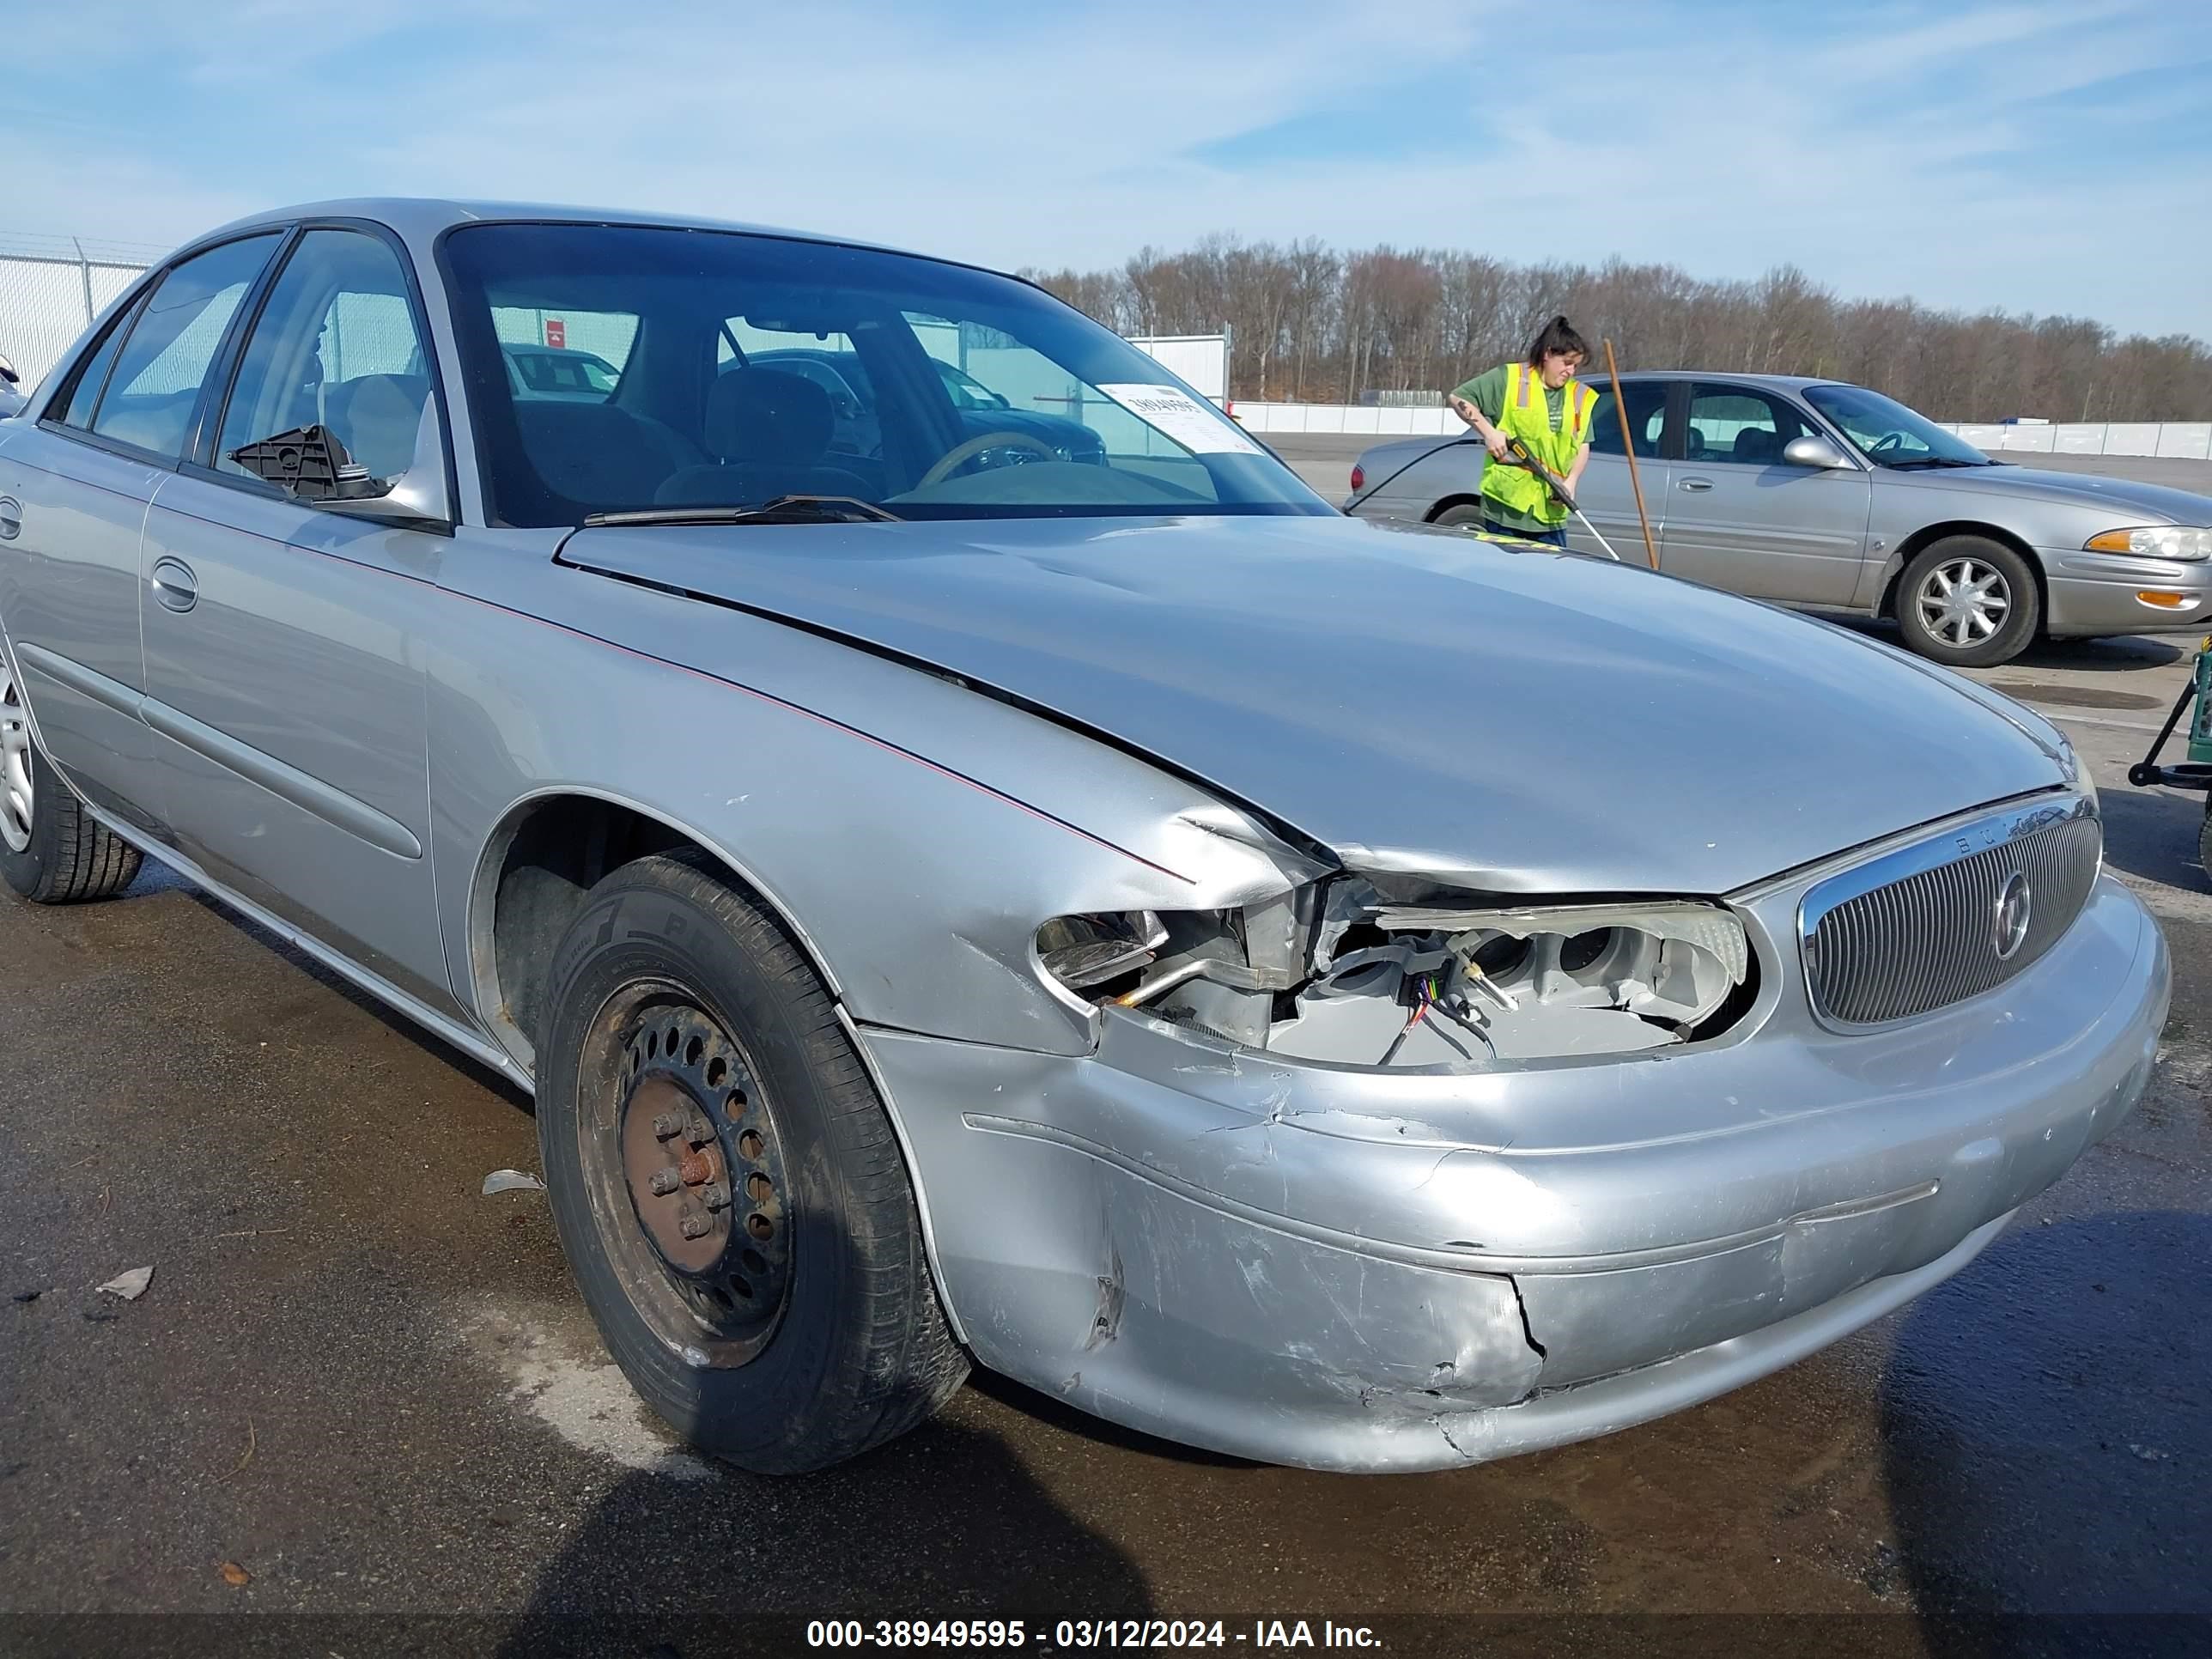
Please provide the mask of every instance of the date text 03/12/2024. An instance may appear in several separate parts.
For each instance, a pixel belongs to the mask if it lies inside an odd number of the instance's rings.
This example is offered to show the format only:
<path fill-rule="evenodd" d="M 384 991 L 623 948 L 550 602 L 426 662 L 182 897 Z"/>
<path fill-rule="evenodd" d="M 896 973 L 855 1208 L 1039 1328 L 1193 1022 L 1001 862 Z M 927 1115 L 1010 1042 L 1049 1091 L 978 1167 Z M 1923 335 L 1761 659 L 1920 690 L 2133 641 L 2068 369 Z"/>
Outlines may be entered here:
<path fill-rule="evenodd" d="M 1237 1645 L 1260 1650 L 1311 1648 L 1379 1649 L 1382 1641 L 1370 1627 L 1302 1620 L 1259 1619 L 1235 1626 L 1224 1620 L 1144 1619 L 1060 1620 L 1048 1626 L 1021 1620 L 819 1620 L 808 1622 L 806 1640 L 812 1648 L 1016 1649 L 1052 1650 L 1218 1648 Z"/>

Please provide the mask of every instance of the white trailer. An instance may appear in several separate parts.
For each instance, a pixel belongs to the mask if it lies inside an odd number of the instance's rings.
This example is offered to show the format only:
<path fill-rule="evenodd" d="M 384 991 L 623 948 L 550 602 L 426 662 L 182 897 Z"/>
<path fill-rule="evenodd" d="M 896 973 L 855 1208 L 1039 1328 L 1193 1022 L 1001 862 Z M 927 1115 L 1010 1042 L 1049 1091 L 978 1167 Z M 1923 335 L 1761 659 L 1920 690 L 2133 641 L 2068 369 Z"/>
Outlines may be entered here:
<path fill-rule="evenodd" d="M 1129 343 L 1146 353 L 1222 409 L 1229 408 L 1228 381 L 1229 336 L 1225 331 L 1218 334 L 1163 337 L 1132 337 Z"/>

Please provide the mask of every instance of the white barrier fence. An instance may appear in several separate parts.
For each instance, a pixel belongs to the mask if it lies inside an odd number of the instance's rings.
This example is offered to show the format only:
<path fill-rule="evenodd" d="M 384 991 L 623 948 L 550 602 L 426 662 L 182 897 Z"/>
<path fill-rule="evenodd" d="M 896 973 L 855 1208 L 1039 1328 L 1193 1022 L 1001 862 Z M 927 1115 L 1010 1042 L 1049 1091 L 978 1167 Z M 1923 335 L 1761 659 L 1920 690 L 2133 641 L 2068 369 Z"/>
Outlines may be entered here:
<path fill-rule="evenodd" d="M 2014 452 L 2201 459 L 2212 459 L 2212 422 L 2103 422 L 2037 425 L 1942 423 L 1967 442 L 1987 453 Z M 1257 433 L 1368 435 L 1454 435 L 1464 428 L 1447 409 L 1238 402 L 1234 406 L 1236 416 L 1249 429 Z"/>
<path fill-rule="evenodd" d="M 2150 423 L 2130 422 L 2027 425 L 1949 424 L 1947 428 L 1984 452 L 2016 452 L 2203 459 L 2212 459 L 2212 422 Z"/>
<path fill-rule="evenodd" d="M 1233 405 L 1235 416 L 1250 431 L 1263 433 L 1377 435 L 1443 435 L 1465 430 L 1463 424 L 1446 408 L 1387 407 L 1249 402 L 1239 399 Z"/>

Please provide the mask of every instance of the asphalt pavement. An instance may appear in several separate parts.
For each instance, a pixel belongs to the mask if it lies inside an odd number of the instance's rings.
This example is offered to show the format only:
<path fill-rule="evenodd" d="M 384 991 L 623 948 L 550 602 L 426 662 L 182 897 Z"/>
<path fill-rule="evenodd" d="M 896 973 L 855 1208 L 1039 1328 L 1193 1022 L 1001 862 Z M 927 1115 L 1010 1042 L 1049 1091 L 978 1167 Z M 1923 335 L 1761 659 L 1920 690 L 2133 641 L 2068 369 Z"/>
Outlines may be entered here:
<path fill-rule="evenodd" d="M 2106 807 L 2108 867 L 2143 896 L 2166 930 L 2179 969 L 2172 1024 L 2143 1106 L 1955 1281 L 1835 1348 L 1705 1407 L 1596 1442 L 1459 1473 L 1362 1479 L 1249 1466 L 1117 1431 L 1016 1386 L 978 1377 L 933 1425 L 848 1468 L 795 1481 L 752 1478 L 691 1456 L 648 1421 L 600 1349 L 570 1285 L 540 1194 L 480 1192 L 487 1172 L 538 1163 L 527 1102 L 208 900 L 152 872 L 113 903 L 36 910 L 0 895 L 0 1652 L 767 1652 L 801 1643 L 805 1618 L 1029 1618 L 1032 1647 L 1054 1645 L 1052 1620 L 1129 1615 L 1224 1622 L 1225 1648 L 1259 1646 L 1268 1619 L 1368 1626 L 1395 1651 L 1697 1650 L 1784 1644 L 1808 1652 L 2205 1651 L 2211 1630 L 2212 1572 L 2212 885 L 2196 860 L 2202 800 L 2124 781 L 2188 671 L 2183 643 L 2138 640 L 2049 647 L 1982 677 L 2062 721 L 2091 763 Z M 150 1265 L 150 1288 L 126 1303 L 93 1287 Z"/>

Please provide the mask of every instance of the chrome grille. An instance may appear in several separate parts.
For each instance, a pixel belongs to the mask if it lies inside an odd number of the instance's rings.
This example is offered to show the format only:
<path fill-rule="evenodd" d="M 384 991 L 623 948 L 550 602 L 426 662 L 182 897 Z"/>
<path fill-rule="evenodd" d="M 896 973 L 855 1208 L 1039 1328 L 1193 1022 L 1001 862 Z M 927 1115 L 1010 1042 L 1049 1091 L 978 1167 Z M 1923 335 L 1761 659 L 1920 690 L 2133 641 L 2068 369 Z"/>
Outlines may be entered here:
<path fill-rule="evenodd" d="M 1809 993 L 1816 1012 L 1831 1024 L 1851 1027 L 1876 1025 L 1931 1012 L 1993 989 L 2033 963 L 2070 927 L 2088 898 L 2101 862 L 2101 830 L 2088 799 L 2071 799 L 1992 815 L 1825 880 L 1807 894 L 1799 919 Z M 2019 915 L 2021 886 L 2027 891 L 2025 925 Z"/>

